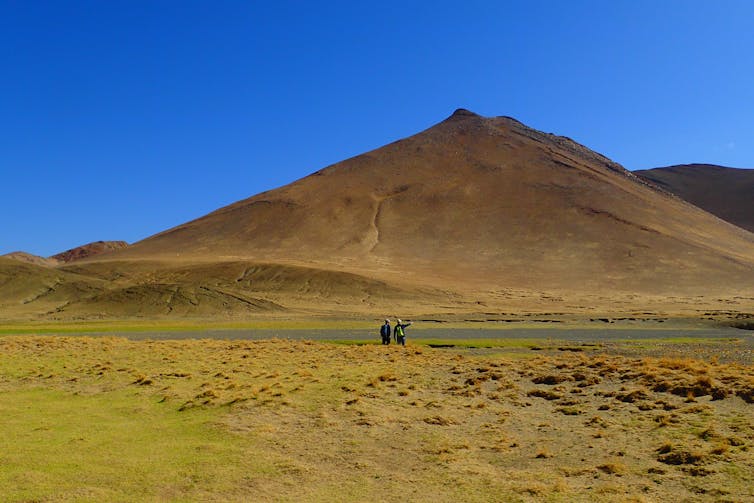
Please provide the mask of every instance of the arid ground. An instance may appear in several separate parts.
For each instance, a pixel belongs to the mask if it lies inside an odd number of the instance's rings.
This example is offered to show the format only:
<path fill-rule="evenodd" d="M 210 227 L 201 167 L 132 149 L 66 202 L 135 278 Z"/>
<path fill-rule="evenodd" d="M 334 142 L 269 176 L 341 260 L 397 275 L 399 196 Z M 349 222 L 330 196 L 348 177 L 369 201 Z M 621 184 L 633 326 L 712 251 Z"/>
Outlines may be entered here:
<path fill-rule="evenodd" d="M 688 337 L 637 336 L 611 337 L 604 345 L 573 337 L 557 338 L 558 329 L 549 329 L 550 337 L 505 337 L 514 333 L 500 329 L 498 337 L 435 338 L 414 329 L 405 348 L 350 341 L 208 339 L 138 340 L 110 336 L 6 335 L 0 337 L 0 406 L 4 432 L 0 441 L 0 492 L 7 501 L 473 501 L 754 501 L 754 373 L 749 332 L 690 332 Z M 722 361 L 712 354 L 743 353 L 744 359 Z"/>

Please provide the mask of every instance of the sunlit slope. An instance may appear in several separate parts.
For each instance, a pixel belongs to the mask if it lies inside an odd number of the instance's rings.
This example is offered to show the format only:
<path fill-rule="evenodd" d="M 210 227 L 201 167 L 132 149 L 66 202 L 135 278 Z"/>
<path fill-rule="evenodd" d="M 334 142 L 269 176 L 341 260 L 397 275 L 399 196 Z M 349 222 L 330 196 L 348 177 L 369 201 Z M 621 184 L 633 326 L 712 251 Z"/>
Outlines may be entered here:
<path fill-rule="evenodd" d="M 733 168 L 703 164 L 689 164 L 633 172 L 644 178 L 695 205 L 723 219 L 747 230 L 754 232 L 754 170 Z"/>
<path fill-rule="evenodd" d="M 329 167 L 282 188 L 259 194 L 147 239 L 110 256 L 119 260 L 150 259 L 190 261 L 251 259 L 259 261 L 298 264 L 455 289 L 512 286 L 596 291 L 631 290 L 659 292 L 703 288 L 709 290 L 749 285 L 754 265 L 754 236 L 652 186 L 606 158 L 566 138 L 535 131 L 508 117 L 485 118 L 461 109 L 446 120 L 421 133 Z"/>
<path fill-rule="evenodd" d="M 0 257 L 0 318 L 9 319 L 31 315 L 53 314 L 67 305 L 73 300 L 95 296 L 107 290 L 106 282 L 90 276 L 25 262 L 13 259 Z"/>
<path fill-rule="evenodd" d="M 442 303 L 460 299 L 452 294 L 431 289 L 411 288 L 349 273 L 285 265 L 257 263 L 244 261 L 181 264 L 147 261 L 114 261 L 66 265 L 57 268 L 43 267 L 14 260 L 0 258 L 0 319 L 108 319 L 177 317 L 236 318 L 240 316 L 334 313 L 360 313 L 399 308 L 435 312 Z"/>
<path fill-rule="evenodd" d="M 72 264 L 63 268 L 67 272 L 99 278 L 107 282 L 108 290 L 94 295 L 73 299 L 59 311 L 64 315 L 81 315 L 108 317 L 138 317 L 189 316 L 200 317 L 286 314 L 290 312 L 315 314 L 321 312 L 359 313 L 389 306 L 421 306 L 430 311 L 437 301 L 449 297 L 439 292 L 426 289 L 412 289 L 349 273 L 285 265 L 238 261 L 187 263 L 140 261 L 110 261 Z"/>

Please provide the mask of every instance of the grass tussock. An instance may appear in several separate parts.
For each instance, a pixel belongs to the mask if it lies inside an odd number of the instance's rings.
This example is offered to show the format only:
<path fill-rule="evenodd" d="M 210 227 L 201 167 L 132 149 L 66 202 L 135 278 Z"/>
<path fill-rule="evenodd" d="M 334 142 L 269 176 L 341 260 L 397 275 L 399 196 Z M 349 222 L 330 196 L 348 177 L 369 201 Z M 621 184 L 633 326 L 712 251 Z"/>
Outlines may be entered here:
<path fill-rule="evenodd" d="M 542 389 L 536 389 L 528 392 L 527 396 L 537 397 L 542 398 L 546 400 L 559 400 L 564 396 L 561 394 L 550 390 Z"/>
<path fill-rule="evenodd" d="M 700 464 L 705 458 L 705 454 L 699 451 L 692 451 L 682 447 L 664 447 L 660 450 L 658 450 L 659 455 L 656 459 L 664 464 L 677 465 Z"/>
<path fill-rule="evenodd" d="M 597 466 L 597 469 L 606 474 L 612 475 L 616 475 L 621 476 L 627 472 L 627 468 L 625 464 L 621 462 L 609 462 Z"/>

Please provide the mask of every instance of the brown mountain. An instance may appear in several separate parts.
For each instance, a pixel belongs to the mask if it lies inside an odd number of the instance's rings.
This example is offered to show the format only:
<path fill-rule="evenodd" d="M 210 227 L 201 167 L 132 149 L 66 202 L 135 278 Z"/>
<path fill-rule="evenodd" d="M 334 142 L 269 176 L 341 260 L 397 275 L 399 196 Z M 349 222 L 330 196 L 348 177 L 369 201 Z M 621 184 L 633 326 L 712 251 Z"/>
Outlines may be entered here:
<path fill-rule="evenodd" d="M 754 296 L 754 236 L 660 189 L 608 159 L 567 138 L 536 131 L 509 117 L 486 118 L 460 109 L 449 118 L 423 132 L 321 170 L 284 187 L 253 196 L 119 250 L 58 267 L 69 282 L 92 277 L 91 294 L 69 299 L 55 311 L 59 316 L 231 316 L 260 313 L 440 313 L 562 311 L 698 310 L 749 302 Z"/>
<path fill-rule="evenodd" d="M 754 170 L 732 168 L 706 164 L 688 164 L 636 171 L 634 173 L 697 206 L 725 220 L 754 233 Z"/>
<path fill-rule="evenodd" d="M 64 263 L 67 263 L 125 248 L 129 245 L 124 241 L 96 241 L 64 251 L 53 256 L 51 258 Z"/>
<path fill-rule="evenodd" d="M 137 243 L 112 257 L 169 260 L 250 260 L 302 265 L 444 288 L 494 288 L 504 285 L 546 288 L 633 289 L 660 291 L 687 286 L 710 286 L 710 270 L 720 277 L 735 278 L 751 273 L 754 262 L 754 236 L 724 223 L 695 207 L 655 189 L 619 165 L 569 139 L 539 132 L 507 117 L 485 118 L 461 109 L 446 120 L 421 133 L 329 167 L 282 188 L 259 194 Z"/>

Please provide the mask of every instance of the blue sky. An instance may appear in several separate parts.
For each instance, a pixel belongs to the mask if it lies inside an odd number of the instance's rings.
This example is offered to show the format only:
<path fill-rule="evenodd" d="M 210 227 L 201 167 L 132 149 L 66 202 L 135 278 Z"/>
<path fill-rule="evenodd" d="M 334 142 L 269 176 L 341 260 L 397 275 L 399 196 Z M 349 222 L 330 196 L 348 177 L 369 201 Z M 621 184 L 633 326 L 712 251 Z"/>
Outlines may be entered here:
<path fill-rule="evenodd" d="M 46 256 L 96 239 L 136 241 L 240 199 L 286 184 L 325 166 L 425 129 L 462 106 L 483 115 L 510 115 L 537 129 L 571 137 L 633 170 L 698 161 L 745 168 L 754 167 L 754 6 L 750 0 L 510 1 L 255 2 L 251 1 L 50 1 L 0 0 L 0 168 L 4 188 L 0 202 L 0 254 L 20 250 Z"/>

